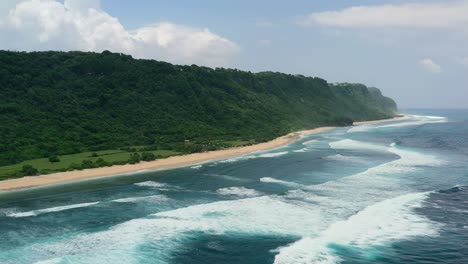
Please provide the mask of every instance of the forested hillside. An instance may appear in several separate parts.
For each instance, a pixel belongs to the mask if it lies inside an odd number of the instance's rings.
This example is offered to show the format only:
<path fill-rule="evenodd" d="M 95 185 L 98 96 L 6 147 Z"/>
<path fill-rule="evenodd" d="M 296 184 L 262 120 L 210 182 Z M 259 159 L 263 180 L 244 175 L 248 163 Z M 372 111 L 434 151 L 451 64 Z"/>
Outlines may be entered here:
<path fill-rule="evenodd" d="M 127 55 L 107 52 L 99 53 L 71 52 L 35 52 L 31 53 L 0 51 L 0 166 L 22 162 L 26 160 L 90 151 L 130 148 L 143 145 L 146 150 L 172 150 L 184 153 L 230 146 L 227 142 L 253 143 L 268 140 L 295 130 L 312 128 L 325 125 L 349 125 L 354 120 L 365 120 L 387 118 L 395 115 L 396 105 L 393 100 L 382 96 L 379 90 L 358 84 L 330 85 L 324 79 L 270 72 L 254 73 L 223 68 L 214 69 L 196 66 L 180 66 L 152 60 L 137 60 Z"/>

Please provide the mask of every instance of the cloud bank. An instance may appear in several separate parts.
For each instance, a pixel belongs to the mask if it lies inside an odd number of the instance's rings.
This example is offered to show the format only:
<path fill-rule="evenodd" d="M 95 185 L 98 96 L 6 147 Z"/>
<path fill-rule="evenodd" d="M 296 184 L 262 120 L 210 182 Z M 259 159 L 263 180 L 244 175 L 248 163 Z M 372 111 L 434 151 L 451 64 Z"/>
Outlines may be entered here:
<path fill-rule="evenodd" d="M 31 50 L 71 50 L 94 51 L 98 52 L 108 50 L 130 54 L 138 58 L 148 58 L 184 64 L 198 64 L 210 66 L 223 66 L 240 51 L 239 46 L 230 40 L 213 33 L 208 28 L 199 28 L 166 22 L 156 23 L 132 30 L 126 30 L 116 17 L 113 17 L 101 9 L 99 0 L 66 0 L 62 3 L 55 0 L 29 0 L 21 1 L 7 0 L 1 6 L 4 11 L 0 13 L 0 49 L 33 51 Z"/>
<path fill-rule="evenodd" d="M 434 74 L 437 74 L 442 72 L 442 70 L 441 66 L 434 62 L 432 59 L 427 58 L 425 59 L 419 61 L 419 62 L 422 67 L 427 71 Z"/>
<path fill-rule="evenodd" d="M 412 3 L 396 5 L 391 4 L 371 6 L 356 6 L 337 11 L 329 11 L 312 13 L 298 20 L 298 24 L 305 26 L 311 26 L 315 25 L 350 28 L 368 28 L 391 27 L 433 28 L 462 28 L 468 26 L 468 1 L 448 1 L 439 3 Z"/>

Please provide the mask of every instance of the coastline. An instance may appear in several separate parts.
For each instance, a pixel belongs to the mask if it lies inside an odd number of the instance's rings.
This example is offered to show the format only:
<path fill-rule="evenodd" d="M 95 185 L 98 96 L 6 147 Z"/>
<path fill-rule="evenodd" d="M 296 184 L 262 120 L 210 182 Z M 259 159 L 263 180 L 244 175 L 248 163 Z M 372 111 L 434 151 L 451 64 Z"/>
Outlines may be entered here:
<path fill-rule="evenodd" d="M 391 121 L 398 121 L 407 119 L 411 116 L 405 115 L 401 115 L 388 119 L 375 120 L 365 121 L 361 121 L 353 122 L 353 125 L 361 125 L 370 124 L 386 122 Z"/>
<path fill-rule="evenodd" d="M 30 176 L 19 178 L 0 181 L 0 193 L 8 191 L 49 185 L 60 184 L 113 176 L 138 173 L 140 171 L 148 171 L 165 170 L 190 166 L 217 160 L 222 160 L 248 154 L 253 152 L 269 150 L 285 146 L 299 139 L 303 135 L 318 133 L 332 130 L 337 127 L 320 127 L 309 130 L 304 130 L 290 133 L 284 136 L 279 137 L 270 141 L 253 145 L 220 150 L 169 157 L 164 159 L 146 162 L 141 162 L 136 164 L 116 165 L 109 167 L 104 167 L 81 170 L 62 172 L 36 176 Z M 395 121 L 407 118 L 406 116 L 399 116 L 394 118 L 379 120 L 355 122 L 352 125 L 359 125 Z"/>

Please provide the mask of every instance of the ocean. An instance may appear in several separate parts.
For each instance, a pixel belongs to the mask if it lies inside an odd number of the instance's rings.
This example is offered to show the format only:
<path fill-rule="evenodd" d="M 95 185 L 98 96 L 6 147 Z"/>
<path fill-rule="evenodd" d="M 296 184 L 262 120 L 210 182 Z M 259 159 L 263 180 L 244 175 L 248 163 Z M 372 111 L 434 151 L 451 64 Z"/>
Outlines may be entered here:
<path fill-rule="evenodd" d="M 406 110 L 410 118 L 405 120 L 340 128 L 327 132 L 305 136 L 296 142 L 278 149 L 166 171 L 146 172 L 0 194 L 0 264 L 43 263 L 266 263 L 288 264 L 307 263 L 468 263 L 468 110 Z"/>

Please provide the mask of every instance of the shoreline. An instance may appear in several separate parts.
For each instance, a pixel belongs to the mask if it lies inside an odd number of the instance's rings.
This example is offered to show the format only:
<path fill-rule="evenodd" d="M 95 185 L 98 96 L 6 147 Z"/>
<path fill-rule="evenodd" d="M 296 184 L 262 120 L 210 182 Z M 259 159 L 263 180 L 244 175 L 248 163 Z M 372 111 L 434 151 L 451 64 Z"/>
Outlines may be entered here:
<path fill-rule="evenodd" d="M 389 119 L 375 120 L 365 121 L 361 121 L 353 122 L 353 125 L 361 125 L 370 124 L 386 122 L 393 121 L 398 121 L 407 119 L 411 116 L 405 115 L 401 115 Z"/>
<path fill-rule="evenodd" d="M 51 174 L 24 177 L 0 181 L 0 193 L 10 191 L 35 187 L 67 183 L 114 176 L 135 174 L 141 171 L 155 171 L 172 169 L 191 166 L 214 161 L 237 157 L 259 151 L 265 151 L 274 149 L 288 145 L 298 140 L 303 135 L 312 134 L 329 131 L 337 127 L 320 127 L 314 129 L 298 131 L 276 138 L 270 141 L 252 145 L 212 151 L 175 156 L 148 162 L 142 162 L 135 164 L 116 165 L 109 167 L 104 167 L 55 173 Z M 408 118 L 405 116 L 399 116 L 394 118 L 369 121 L 354 122 L 353 125 L 359 125 L 386 122 L 395 121 Z"/>

